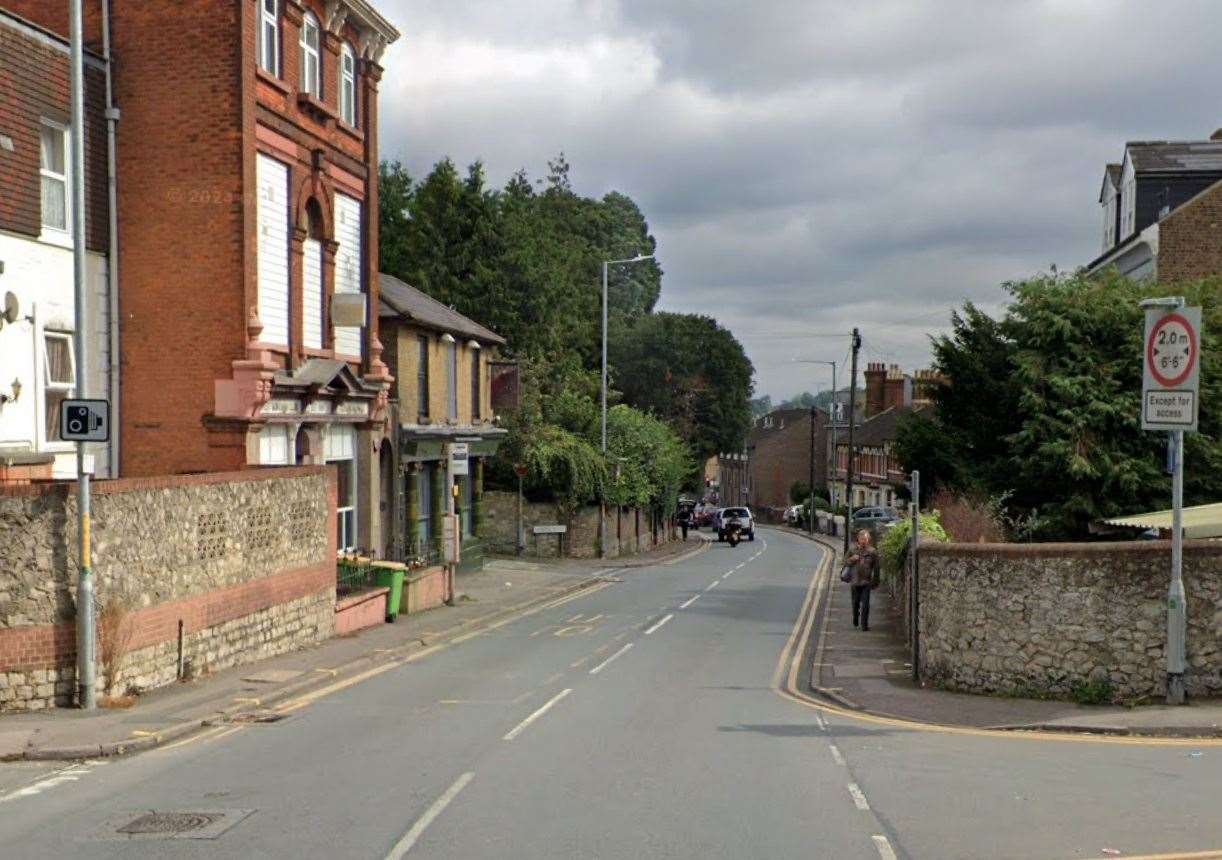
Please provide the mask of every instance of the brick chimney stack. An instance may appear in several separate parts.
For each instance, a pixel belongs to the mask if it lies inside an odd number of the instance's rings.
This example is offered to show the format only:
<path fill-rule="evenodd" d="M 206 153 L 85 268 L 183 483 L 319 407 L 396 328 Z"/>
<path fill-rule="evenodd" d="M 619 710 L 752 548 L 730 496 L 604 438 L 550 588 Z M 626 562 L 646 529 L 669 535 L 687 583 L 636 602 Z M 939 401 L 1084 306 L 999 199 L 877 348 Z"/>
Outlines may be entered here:
<path fill-rule="evenodd" d="M 870 362 L 864 372 L 865 382 L 865 413 L 864 418 L 868 420 L 885 409 L 887 369 L 882 362 Z"/>
<path fill-rule="evenodd" d="M 883 409 L 901 409 L 911 404 L 912 394 L 911 381 L 897 364 L 893 364 L 887 369 Z"/>

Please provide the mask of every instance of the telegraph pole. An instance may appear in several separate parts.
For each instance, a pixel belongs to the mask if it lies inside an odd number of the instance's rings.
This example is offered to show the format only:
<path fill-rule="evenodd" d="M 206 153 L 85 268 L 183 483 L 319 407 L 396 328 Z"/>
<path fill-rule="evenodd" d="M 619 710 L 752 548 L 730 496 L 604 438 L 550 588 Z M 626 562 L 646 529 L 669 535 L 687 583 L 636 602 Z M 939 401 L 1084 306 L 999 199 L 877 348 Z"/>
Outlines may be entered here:
<path fill-rule="evenodd" d="M 88 366 L 85 333 L 87 322 L 87 296 L 85 286 L 85 243 L 83 75 L 82 0 L 70 0 L 70 63 L 71 161 L 72 167 L 70 216 L 73 238 L 75 320 L 74 335 L 76 398 L 87 396 Z M 85 443 L 76 442 L 79 562 L 76 615 L 78 704 L 82 709 L 91 710 L 96 707 L 95 684 L 95 586 L 91 570 L 90 509 L 90 477 L 85 467 Z"/>
<path fill-rule="evenodd" d="M 911 524 L 911 539 L 909 551 L 909 560 L 911 565 L 909 582 L 911 650 L 912 680 L 919 683 L 920 679 L 919 658 L 920 654 L 919 639 L 919 564 L 918 560 L 919 544 L 919 517 L 920 475 L 919 471 L 912 471 L 910 488 L 912 497 Z"/>
<path fill-rule="evenodd" d="M 844 553 L 848 555 L 853 508 L 852 499 L 855 462 L 854 437 L 855 405 L 858 356 L 861 344 L 861 338 L 858 328 L 854 327 L 852 333 L 850 393 L 848 408 L 848 453 L 846 467 L 846 508 L 844 542 Z"/>
<path fill-rule="evenodd" d="M 810 424 L 810 451 L 809 474 L 809 491 L 808 495 L 810 506 L 808 521 L 809 533 L 813 536 L 815 532 L 815 458 L 816 420 L 817 408 L 812 405 L 809 410 Z"/>

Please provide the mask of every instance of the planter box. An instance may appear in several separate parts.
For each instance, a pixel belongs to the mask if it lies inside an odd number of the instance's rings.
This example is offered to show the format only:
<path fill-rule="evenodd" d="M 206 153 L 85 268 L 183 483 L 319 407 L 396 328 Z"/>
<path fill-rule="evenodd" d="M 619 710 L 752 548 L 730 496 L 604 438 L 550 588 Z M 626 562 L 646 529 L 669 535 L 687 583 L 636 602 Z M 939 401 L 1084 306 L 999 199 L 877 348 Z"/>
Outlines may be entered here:
<path fill-rule="evenodd" d="M 399 608 L 403 614 L 413 614 L 443 605 L 449 593 L 448 572 L 444 566 L 435 566 L 408 572 L 404 581 L 402 602 Z"/>
<path fill-rule="evenodd" d="M 383 623 L 386 617 L 389 588 L 381 587 L 346 596 L 336 602 L 335 635 L 343 635 Z"/>

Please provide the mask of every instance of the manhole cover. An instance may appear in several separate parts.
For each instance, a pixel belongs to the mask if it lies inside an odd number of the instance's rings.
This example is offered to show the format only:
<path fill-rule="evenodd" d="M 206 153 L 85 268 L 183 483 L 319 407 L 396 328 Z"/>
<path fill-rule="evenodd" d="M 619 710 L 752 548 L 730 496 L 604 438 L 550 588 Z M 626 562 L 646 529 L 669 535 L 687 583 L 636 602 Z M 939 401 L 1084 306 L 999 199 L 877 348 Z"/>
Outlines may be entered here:
<path fill-rule="evenodd" d="M 206 827 L 223 818 L 223 813 L 177 812 L 151 812 L 137 818 L 126 825 L 117 829 L 117 832 L 132 835 L 166 835 L 182 833 Z"/>

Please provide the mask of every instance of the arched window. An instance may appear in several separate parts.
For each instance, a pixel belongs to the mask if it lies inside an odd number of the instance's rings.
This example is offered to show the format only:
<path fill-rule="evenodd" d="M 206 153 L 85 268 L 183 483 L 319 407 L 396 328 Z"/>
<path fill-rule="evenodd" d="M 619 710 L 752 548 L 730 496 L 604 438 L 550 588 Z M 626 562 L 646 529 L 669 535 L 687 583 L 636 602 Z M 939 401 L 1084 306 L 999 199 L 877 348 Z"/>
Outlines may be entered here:
<path fill-rule="evenodd" d="M 279 0 L 258 0 L 261 10 L 258 33 L 258 60 L 260 68 L 272 75 L 280 77 L 280 57 Z"/>
<path fill-rule="evenodd" d="M 356 126 L 356 59 L 355 54 L 350 45 L 346 43 L 342 46 L 340 62 L 341 68 L 339 95 L 339 107 L 342 120 L 350 126 Z"/>
<path fill-rule="evenodd" d="M 324 343 L 323 327 L 325 296 L 322 261 L 323 219 L 320 204 L 312 198 L 306 206 L 308 238 L 303 243 L 302 289 L 303 336 L 305 349 L 322 350 Z"/>
<path fill-rule="evenodd" d="M 320 45 L 320 30 L 318 21 L 311 12 L 304 16 L 299 42 L 301 59 L 300 66 L 300 89 L 311 94 L 317 98 L 321 98 Z"/>

